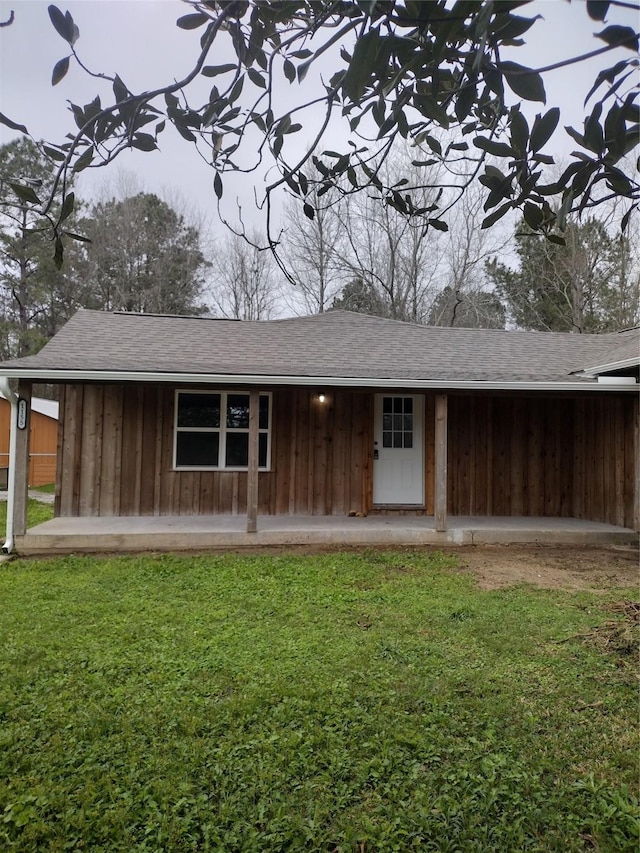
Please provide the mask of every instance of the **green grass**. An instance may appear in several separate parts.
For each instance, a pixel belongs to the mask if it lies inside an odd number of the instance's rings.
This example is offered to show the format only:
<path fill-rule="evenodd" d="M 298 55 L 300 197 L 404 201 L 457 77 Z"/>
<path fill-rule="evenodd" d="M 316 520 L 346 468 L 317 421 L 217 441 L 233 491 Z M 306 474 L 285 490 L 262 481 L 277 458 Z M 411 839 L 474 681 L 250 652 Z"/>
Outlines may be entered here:
<path fill-rule="evenodd" d="M 53 507 L 49 504 L 45 504 L 33 499 L 29 498 L 27 512 L 27 527 L 29 528 L 49 520 L 53 517 Z M 0 534 L 4 535 L 6 527 L 7 507 L 7 501 L 3 499 L 0 503 Z"/>
<path fill-rule="evenodd" d="M 454 572 L 455 559 L 432 553 L 365 552 L 306 556 L 60 558 L 46 562 L 14 561 L 0 573 L 0 849 L 27 851 L 408 851 L 636 851 L 638 843 L 638 769 L 637 690 L 632 657 L 579 636 L 616 617 L 606 608 L 626 593 L 601 595 L 516 588 L 479 592 L 472 578 Z"/>
<path fill-rule="evenodd" d="M 55 483 L 51 483 L 33 487 L 29 487 L 33 490 L 47 494 L 55 494 Z"/>

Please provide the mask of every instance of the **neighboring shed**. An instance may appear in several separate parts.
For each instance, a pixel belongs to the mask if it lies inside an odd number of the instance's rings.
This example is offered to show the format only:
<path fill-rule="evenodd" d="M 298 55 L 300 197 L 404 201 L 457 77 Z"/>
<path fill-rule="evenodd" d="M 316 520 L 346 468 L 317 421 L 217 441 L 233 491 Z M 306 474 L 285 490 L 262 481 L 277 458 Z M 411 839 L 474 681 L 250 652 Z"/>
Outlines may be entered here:
<path fill-rule="evenodd" d="M 31 401 L 31 419 L 28 486 L 38 486 L 56 483 L 56 479 L 59 406 L 57 401 L 34 397 Z M 0 394 L 0 488 L 6 488 L 6 474 L 9 462 L 9 444 L 11 411 L 9 402 Z"/>
<path fill-rule="evenodd" d="M 436 531 L 446 531 L 448 517 L 572 518 L 636 529 L 640 528 L 640 491 L 638 483 L 638 367 L 640 352 L 638 330 L 596 335 L 428 327 L 340 311 L 310 317 L 258 322 L 81 311 L 36 355 L 0 365 L 0 376 L 18 379 L 21 397 L 28 399 L 32 382 L 59 383 L 61 395 L 61 431 L 55 513 L 63 517 L 218 516 L 247 514 L 247 530 L 255 531 L 258 515 L 283 516 L 407 515 L 430 516 Z M 24 500 L 17 501 L 16 535 L 24 531 Z M 22 435 L 16 457 L 26 452 Z"/>

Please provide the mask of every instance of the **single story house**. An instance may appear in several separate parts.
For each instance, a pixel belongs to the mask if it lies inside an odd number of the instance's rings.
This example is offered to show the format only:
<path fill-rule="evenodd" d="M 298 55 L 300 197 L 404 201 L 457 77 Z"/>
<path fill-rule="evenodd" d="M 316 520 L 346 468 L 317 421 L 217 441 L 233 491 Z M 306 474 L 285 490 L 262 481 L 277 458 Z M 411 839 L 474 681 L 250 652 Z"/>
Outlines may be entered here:
<path fill-rule="evenodd" d="M 339 310 L 307 317 L 255 322 L 80 310 L 38 354 L 0 364 L 0 381 L 17 380 L 18 403 L 27 411 L 32 382 L 58 383 L 60 390 L 60 421 L 55 511 L 60 518 L 246 516 L 248 533 L 256 531 L 260 516 L 408 516 L 429 518 L 435 531 L 444 531 L 454 517 L 574 518 L 640 530 L 638 409 L 640 330 L 598 335 L 428 327 Z M 16 429 L 14 534 L 25 535 L 28 430 Z"/>
<path fill-rule="evenodd" d="M 30 445 L 28 479 L 28 486 L 41 486 L 55 483 L 58 437 L 58 424 L 59 406 L 57 401 L 33 396 L 31 403 Z M 0 488 L 7 488 L 7 474 L 9 463 L 9 451 L 11 410 L 10 403 L 4 396 L 0 395 Z"/>

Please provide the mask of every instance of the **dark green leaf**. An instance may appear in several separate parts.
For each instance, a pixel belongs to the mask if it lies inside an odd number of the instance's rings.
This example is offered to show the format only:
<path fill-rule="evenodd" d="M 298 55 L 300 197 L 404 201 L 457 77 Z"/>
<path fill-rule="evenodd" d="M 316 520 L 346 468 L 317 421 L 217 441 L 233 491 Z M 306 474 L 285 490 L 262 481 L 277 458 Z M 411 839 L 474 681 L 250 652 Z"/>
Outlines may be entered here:
<path fill-rule="evenodd" d="M 76 161 L 73 167 L 73 171 L 77 173 L 81 171 L 89 166 L 93 159 L 94 151 L 93 146 L 89 146 Z"/>
<path fill-rule="evenodd" d="M 59 221 L 61 222 L 68 218 L 73 211 L 75 202 L 75 196 L 73 192 L 70 192 L 65 196 L 60 214 Z"/>
<path fill-rule="evenodd" d="M 513 149 L 505 143 L 501 143 L 495 140 L 482 137 L 475 137 L 473 141 L 474 145 L 492 155 L 500 157 L 513 157 L 514 153 Z"/>
<path fill-rule="evenodd" d="M 308 71 L 315 57 L 313 55 L 310 59 L 298 66 L 297 70 L 298 82 L 302 82 L 305 78 Z"/>
<path fill-rule="evenodd" d="M 357 40 L 352 58 L 343 81 L 343 90 L 346 96 L 354 103 L 358 102 L 373 74 L 381 40 L 378 29 L 374 28 Z"/>
<path fill-rule="evenodd" d="M 59 236 L 56 236 L 55 243 L 54 262 L 57 269 L 60 270 L 63 264 L 64 250 L 62 241 Z"/>
<path fill-rule="evenodd" d="M 428 218 L 428 224 L 434 228 L 439 231 L 446 232 L 449 230 L 446 222 L 442 220 L 433 218 Z"/>
<path fill-rule="evenodd" d="M 536 205 L 530 202 L 526 202 L 524 206 L 523 214 L 526 222 L 534 231 L 537 230 L 544 220 L 544 216 L 540 208 Z"/>
<path fill-rule="evenodd" d="M 467 83 L 459 92 L 455 104 L 455 112 L 456 116 L 461 123 L 468 117 L 477 98 L 477 90 L 475 85 L 471 83 Z"/>
<path fill-rule="evenodd" d="M 257 86 L 261 88 L 266 88 L 266 83 L 262 75 L 256 69 L 252 68 L 247 68 L 247 74 L 252 83 Z"/>
<path fill-rule="evenodd" d="M 244 75 L 241 75 L 238 79 L 233 86 L 228 96 L 229 103 L 232 103 L 236 101 L 240 95 L 242 91 L 244 83 Z"/>
<path fill-rule="evenodd" d="M 628 48 L 636 52 L 639 47 L 639 41 L 638 36 L 632 28 L 618 25 L 611 25 L 595 35 L 609 45 L 615 45 Z"/>
<path fill-rule="evenodd" d="M 549 140 L 553 134 L 558 124 L 560 115 L 560 109 L 553 107 L 542 116 L 537 114 L 531 133 L 531 149 L 535 152 L 539 151 Z"/>
<path fill-rule="evenodd" d="M 546 100 L 546 95 L 542 78 L 540 74 L 530 69 L 524 67 L 512 62 L 502 62 L 498 68 L 504 75 L 509 86 L 515 94 L 524 99 L 530 101 L 540 101 L 544 103 Z"/>
<path fill-rule="evenodd" d="M 213 185 L 214 191 L 217 198 L 221 199 L 223 192 L 223 187 L 222 180 L 219 173 L 216 172 Z"/>
<path fill-rule="evenodd" d="M 514 15 L 496 15 L 495 34 L 503 42 L 509 42 L 525 34 L 538 19 L 542 17 L 540 14 L 532 18 L 527 18 Z"/>
<path fill-rule="evenodd" d="M 495 210 L 484 219 L 481 225 L 482 230 L 492 226 L 497 221 L 501 218 L 510 210 L 512 206 L 511 202 L 507 202 Z"/>
<path fill-rule="evenodd" d="M 204 14 L 197 13 L 195 14 L 189 14 L 181 17 L 176 21 L 176 25 L 180 28 L 187 30 L 192 30 L 198 28 L 208 22 L 210 19 Z"/>
<path fill-rule="evenodd" d="M 39 198 L 32 187 L 10 182 L 9 185 L 17 196 L 23 201 L 30 203 L 37 204 L 41 203 Z"/>
<path fill-rule="evenodd" d="M 632 213 L 637 209 L 638 205 L 634 203 L 624 215 L 621 221 L 621 231 L 625 231 L 627 229 L 630 218 Z"/>
<path fill-rule="evenodd" d="M 67 231 L 62 232 L 70 238 L 80 242 L 91 243 L 92 241 L 91 239 L 85 236 L 73 232 Z"/>
<path fill-rule="evenodd" d="M 48 8 L 49 17 L 57 33 L 66 41 L 71 44 L 75 34 L 73 22 L 68 12 L 65 16 L 55 5 L 50 5 Z"/>
<path fill-rule="evenodd" d="M 51 83 L 54 86 L 64 78 L 68 71 L 69 67 L 69 58 L 68 56 L 58 61 L 54 67 L 52 74 L 52 79 Z"/>
<path fill-rule="evenodd" d="M 557 245 L 564 246 L 566 245 L 566 239 L 558 234 L 546 234 L 546 238 L 548 241 Z"/>
<path fill-rule="evenodd" d="M 291 61 L 285 59 L 283 67 L 284 74 L 287 80 L 291 83 L 295 82 L 296 76 L 296 72 L 295 67 Z"/>
<path fill-rule="evenodd" d="M 202 68 L 201 74 L 206 77 L 213 77 L 231 71 L 237 70 L 237 64 L 231 63 L 220 65 L 221 66 L 213 66 L 209 65 Z"/>
<path fill-rule="evenodd" d="M 113 90 L 115 98 L 118 103 L 125 100 L 129 97 L 129 92 L 127 88 L 119 76 L 116 74 L 113 84 Z M 176 103 L 177 105 L 177 98 Z"/>
<path fill-rule="evenodd" d="M 59 162 L 65 160 L 65 154 L 57 149 L 44 145 L 43 146 L 43 150 L 50 158 Z"/>
<path fill-rule="evenodd" d="M 27 135 L 28 131 L 24 125 L 18 124 L 14 122 L 2 113 L 0 111 L 0 123 L 14 130 L 16 130 Z"/>
<path fill-rule="evenodd" d="M 529 138 L 529 128 L 526 119 L 520 110 L 515 109 L 511 111 L 510 120 L 510 133 L 512 146 L 515 151 L 522 159 L 526 154 Z"/>
<path fill-rule="evenodd" d="M 308 203 L 304 203 L 303 207 L 304 213 L 309 219 L 313 220 L 315 216 L 315 211 L 312 205 Z"/>
<path fill-rule="evenodd" d="M 586 4 L 588 15 L 594 20 L 604 21 L 610 4 L 608 0 L 587 0 Z"/>
<path fill-rule="evenodd" d="M 131 143 L 132 147 L 142 151 L 152 151 L 157 149 L 156 141 L 152 135 L 145 133 L 138 133 L 133 136 Z"/>

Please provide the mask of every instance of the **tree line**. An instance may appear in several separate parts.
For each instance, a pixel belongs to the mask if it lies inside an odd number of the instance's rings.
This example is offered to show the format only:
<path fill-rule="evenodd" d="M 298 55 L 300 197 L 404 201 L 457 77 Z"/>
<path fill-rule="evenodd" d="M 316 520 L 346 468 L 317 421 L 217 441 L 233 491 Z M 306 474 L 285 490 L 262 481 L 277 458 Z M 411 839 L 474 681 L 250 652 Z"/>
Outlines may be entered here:
<path fill-rule="evenodd" d="M 0 148 L 0 357 L 19 357 L 36 352 L 81 307 L 112 311 L 224 316 L 239 319 L 267 319 L 284 313 L 309 314 L 340 308 L 402 320 L 441 326 L 536 329 L 581 332 L 611 331 L 637 324 L 640 319 L 640 268 L 633 230 L 618 231 L 614 207 L 567 223 L 564 246 L 539 238 L 526 223 L 513 220 L 507 228 L 482 230 L 480 224 L 485 197 L 480 186 L 467 194 L 453 212 L 446 232 L 363 193 L 350 194 L 342 188 L 312 196 L 314 216 L 310 217 L 292 200 L 283 208 L 276 254 L 261 234 L 229 235 L 212 243 L 200 227 L 155 194 L 144 192 L 84 204 L 74 197 L 74 212 L 64 220 L 69 239 L 62 267 L 56 266 L 49 223 L 25 197 L 25 175 L 46 192 L 54 173 L 43 147 L 24 137 Z M 384 162 L 381 173 L 388 182 L 411 173 L 418 184 L 421 168 L 404 157 Z M 432 202 L 431 190 L 423 189 L 420 203 L 427 208 Z"/>

